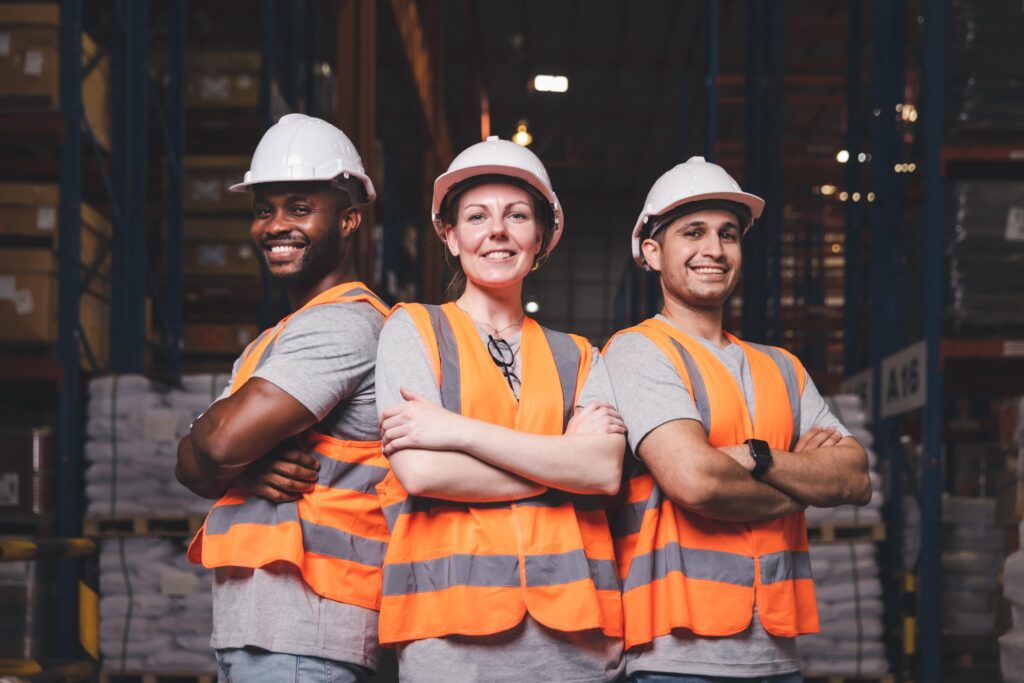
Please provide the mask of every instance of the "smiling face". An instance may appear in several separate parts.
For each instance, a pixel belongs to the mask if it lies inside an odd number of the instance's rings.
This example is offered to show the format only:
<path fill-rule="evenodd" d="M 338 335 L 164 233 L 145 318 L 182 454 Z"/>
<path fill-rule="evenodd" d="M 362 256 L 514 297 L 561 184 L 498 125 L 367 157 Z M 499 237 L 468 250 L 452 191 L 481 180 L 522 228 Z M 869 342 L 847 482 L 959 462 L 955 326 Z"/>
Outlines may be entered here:
<path fill-rule="evenodd" d="M 469 283 L 486 289 L 501 288 L 521 283 L 533 266 L 541 248 L 543 229 L 537 219 L 533 197 L 528 191 L 513 184 L 497 182 L 478 185 L 465 190 L 459 198 L 454 225 L 445 225 L 445 240 L 451 253 L 458 258 Z"/>
<path fill-rule="evenodd" d="M 271 275 L 288 285 L 304 285 L 318 281 L 341 264 L 347 249 L 345 238 L 358 227 L 361 218 L 358 208 L 351 208 L 347 193 L 325 184 L 307 183 L 268 183 L 254 186 L 254 215 L 250 230 L 251 238 L 263 256 Z"/>
<path fill-rule="evenodd" d="M 653 270 L 660 273 L 663 290 L 666 296 L 687 307 L 698 309 L 722 308 L 738 282 L 742 260 L 740 242 L 741 231 L 736 215 L 724 209 L 708 209 L 680 216 L 655 236 L 644 241 L 642 247 L 647 262 Z"/>

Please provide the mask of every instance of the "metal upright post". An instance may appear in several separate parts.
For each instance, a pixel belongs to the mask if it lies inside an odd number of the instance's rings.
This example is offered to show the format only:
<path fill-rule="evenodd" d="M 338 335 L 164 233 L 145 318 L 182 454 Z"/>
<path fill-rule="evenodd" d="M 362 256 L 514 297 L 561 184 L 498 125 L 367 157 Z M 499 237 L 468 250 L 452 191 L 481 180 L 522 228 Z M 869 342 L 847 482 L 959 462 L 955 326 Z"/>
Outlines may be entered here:
<path fill-rule="evenodd" d="M 300 70 L 303 60 L 299 58 L 305 54 L 304 37 L 299 35 L 300 29 L 303 25 L 302 18 L 303 2 L 298 0 L 285 3 L 283 15 L 283 42 L 281 90 L 290 112 L 299 112 L 301 82 Z"/>
<path fill-rule="evenodd" d="M 939 361 L 939 345 L 942 337 L 944 280 L 944 256 L 943 185 L 940 170 L 940 159 L 943 131 L 945 64 L 946 0 L 927 0 L 925 7 L 925 34 L 922 121 L 924 148 L 924 276 L 924 328 L 927 347 L 927 382 L 923 429 L 923 441 L 921 521 L 922 525 L 919 602 L 921 669 L 921 681 L 938 681 L 941 676 L 941 560 L 943 396 L 943 379 Z"/>
<path fill-rule="evenodd" d="M 718 0 L 706 0 L 706 46 L 707 46 L 705 83 L 706 99 L 706 132 L 705 151 L 704 155 L 707 161 L 713 162 L 715 158 L 715 148 L 718 136 L 718 106 L 717 77 L 719 57 L 719 22 L 720 10 Z"/>
<path fill-rule="evenodd" d="M 272 97 L 274 77 L 275 31 L 275 0 L 261 0 L 261 21 L 262 43 L 260 109 L 265 128 L 269 128 L 273 124 Z M 263 327 L 269 327 L 280 318 L 277 313 L 273 295 L 276 284 L 270 276 L 265 264 L 261 258 L 261 284 L 259 310 L 260 322 Z"/>
<path fill-rule="evenodd" d="M 843 372 L 845 377 L 861 369 L 861 359 L 858 353 L 858 337 L 862 312 L 862 280 L 861 225 L 862 215 L 859 202 L 847 202 L 845 206 L 844 261 L 844 307 Z M 845 140 L 849 157 L 846 171 L 846 190 L 851 194 L 860 191 L 860 161 L 863 112 L 862 97 L 862 60 L 861 53 L 862 31 L 862 4 L 852 0 L 848 5 L 847 30 L 847 126 Z"/>
<path fill-rule="evenodd" d="M 313 0 L 305 0 L 303 7 L 303 32 L 305 36 L 302 66 L 303 98 L 305 102 L 305 112 L 312 116 L 318 116 L 319 112 L 316 111 L 316 78 L 315 74 L 316 60 L 316 40 L 317 30 L 316 15 L 317 3 Z"/>
<path fill-rule="evenodd" d="M 110 198 L 119 211 L 115 211 L 115 229 L 112 257 L 111 310 L 111 367 L 116 372 L 142 372 L 144 367 L 146 303 L 148 257 L 146 247 L 147 217 L 146 204 L 147 187 L 148 135 L 147 114 L 149 78 L 148 67 L 148 0 L 119 0 L 116 5 L 120 23 L 115 54 L 116 78 L 114 82 L 115 122 L 113 160 L 114 191 L 117 197 Z"/>
<path fill-rule="evenodd" d="M 168 370 L 172 376 L 178 376 L 181 371 L 183 316 L 183 209 L 182 202 L 185 118 L 184 99 L 184 55 L 186 40 L 186 0 L 173 0 L 169 6 L 168 84 L 166 101 L 168 136 L 167 154 L 168 158 L 167 173 L 168 180 L 166 201 L 165 288 L 164 351 Z"/>
<path fill-rule="evenodd" d="M 60 8 L 60 100 L 63 117 L 63 141 L 61 147 L 58 260 L 58 348 L 61 370 L 58 409 L 57 530 L 61 537 L 74 537 L 80 533 L 81 505 L 80 376 L 78 331 L 80 306 L 81 173 L 82 161 L 81 129 L 82 109 L 81 94 L 82 16 L 81 0 L 62 0 Z M 57 656 L 69 659 L 77 655 L 78 613 L 77 573 L 79 564 L 72 559 L 59 562 L 57 590 Z"/>
<path fill-rule="evenodd" d="M 766 269 L 770 271 L 768 297 L 771 304 L 771 320 L 766 332 L 768 341 L 774 344 L 782 344 L 781 298 L 782 294 L 782 259 L 784 200 L 783 183 L 784 167 L 783 137 L 785 85 L 785 16 L 783 0 L 772 0 L 769 10 L 770 31 L 766 48 L 769 86 L 765 91 L 766 116 L 764 137 L 768 146 L 764 160 L 767 219 L 762 227 L 771 243 Z"/>
<path fill-rule="evenodd" d="M 745 122 L 745 160 L 744 189 L 753 193 L 764 192 L 764 151 L 765 145 L 763 120 L 764 114 L 764 65 L 765 45 L 764 26 L 767 16 L 765 0 L 750 0 L 746 5 L 746 85 L 744 118 Z M 767 283 L 766 256 L 767 240 L 764 230 L 756 229 L 749 232 L 743 239 L 743 299 L 742 322 L 743 338 L 752 341 L 764 341 L 766 326 L 766 291 Z"/>

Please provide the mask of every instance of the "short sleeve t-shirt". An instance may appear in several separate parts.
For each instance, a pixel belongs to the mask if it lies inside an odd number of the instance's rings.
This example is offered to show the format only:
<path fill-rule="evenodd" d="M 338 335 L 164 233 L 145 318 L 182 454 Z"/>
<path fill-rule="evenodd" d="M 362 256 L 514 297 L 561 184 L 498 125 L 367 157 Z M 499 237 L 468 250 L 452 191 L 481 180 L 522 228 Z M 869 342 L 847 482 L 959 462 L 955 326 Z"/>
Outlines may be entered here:
<path fill-rule="evenodd" d="M 766 632 L 755 613 L 750 626 L 739 634 L 728 637 L 702 637 L 684 629 L 656 638 L 650 645 L 633 648 L 627 653 L 627 672 L 648 671 L 706 676 L 743 677 L 769 676 L 798 671 L 800 666 L 795 639 L 775 637 Z M 634 454 L 647 435 L 665 423 L 680 419 L 702 421 L 695 404 L 671 361 L 648 339 L 638 332 L 628 332 L 615 337 L 603 353 L 617 399 L 617 406 L 627 426 L 627 440 Z M 723 363 L 742 390 L 750 414 L 755 415 L 754 386 L 746 358 L 741 348 L 733 343 L 721 348 L 706 340 L 694 337 Z M 831 412 L 808 375 L 801 399 L 800 434 L 814 427 L 837 428 L 844 437 L 850 434 Z M 659 315 L 658 319 L 671 325 L 667 318 Z"/>
<path fill-rule="evenodd" d="M 287 323 L 269 354 L 253 375 L 275 384 L 300 402 L 319 420 L 316 430 L 341 440 L 379 440 L 375 400 L 374 377 L 377 343 L 384 316 L 371 306 L 360 301 L 319 305 L 295 314 Z M 215 649 L 255 647 L 278 653 L 326 658 L 376 668 L 378 656 L 376 611 L 323 598 L 307 587 L 298 570 L 288 563 L 276 563 L 259 569 L 217 568 L 213 585 L 214 627 L 211 644 Z"/>
<path fill-rule="evenodd" d="M 484 637 L 453 636 L 416 641 L 398 646 L 399 668 L 402 681 L 415 682 L 452 681 L 503 681 L 546 680 L 591 682 L 616 680 L 622 670 L 622 644 L 620 639 L 608 638 L 598 631 L 561 632 L 546 628 L 527 615 L 519 625 L 508 631 Z M 377 408 L 379 413 L 403 401 L 398 389 L 403 387 L 437 404 L 441 404 L 440 392 L 419 333 L 407 312 L 399 309 L 387 320 L 381 333 L 376 376 Z M 595 350 L 590 372 L 580 394 L 577 408 L 595 401 L 616 403 L 603 361 Z M 519 352 L 520 334 L 506 338 L 515 356 L 513 371 L 522 380 Z M 488 332 L 478 327 L 483 345 Z"/>

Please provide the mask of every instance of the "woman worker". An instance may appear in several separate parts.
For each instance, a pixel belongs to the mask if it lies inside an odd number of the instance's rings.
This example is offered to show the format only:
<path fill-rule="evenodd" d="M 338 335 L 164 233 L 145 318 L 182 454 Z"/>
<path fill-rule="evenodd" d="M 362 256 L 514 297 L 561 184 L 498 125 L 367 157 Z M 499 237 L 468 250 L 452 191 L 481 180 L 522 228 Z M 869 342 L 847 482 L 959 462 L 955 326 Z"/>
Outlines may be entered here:
<path fill-rule="evenodd" d="M 624 450 L 624 429 L 601 357 L 583 338 L 546 329 L 525 315 L 521 302 L 523 281 L 555 247 L 564 229 L 563 214 L 545 168 L 531 151 L 493 136 L 463 151 L 435 182 L 432 210 L 435 229 L 457 262 L 456 299 L 440 306 L 402 304 L 387 319 L 380 338 L 376 382 L 384 451 L 393 470 L 378 488 L 392 534 L 385 561 L 380 622 L 380 642 L 397 647 L 402 681 L 505 680 L 612 681 L 622 672 L 622 616 L 613 547 L 600 495 L 618 491 Z"/>

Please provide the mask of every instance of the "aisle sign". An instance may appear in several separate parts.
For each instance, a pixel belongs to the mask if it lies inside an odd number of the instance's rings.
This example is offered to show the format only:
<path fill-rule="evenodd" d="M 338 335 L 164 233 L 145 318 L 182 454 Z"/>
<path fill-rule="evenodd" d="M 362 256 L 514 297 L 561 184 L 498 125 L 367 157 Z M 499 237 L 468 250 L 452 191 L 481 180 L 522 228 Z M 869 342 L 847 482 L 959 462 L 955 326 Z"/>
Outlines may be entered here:
<path fill-rule="evenodd" d="M 882 403 L 880 412 L 882 417 L 890 417 L 919 408 L 925 404 L 927 383 L 926 370 L 927 349 L 926 342 L 922 340 L 894 354 L 882 361 L 881 372 L 881 391 L 880 396 Z"/>
<path fill-rule="evenodd" d="M 870 422 L 872 414 L 873 384 L 872 370 L 870 368 L 850 376 L 841 383 L 841 389 L 843 393 L 857 395 L 861 398 L 865 414 Z"/>

